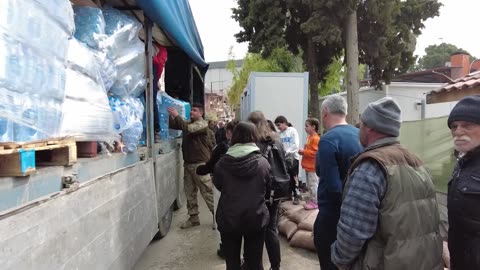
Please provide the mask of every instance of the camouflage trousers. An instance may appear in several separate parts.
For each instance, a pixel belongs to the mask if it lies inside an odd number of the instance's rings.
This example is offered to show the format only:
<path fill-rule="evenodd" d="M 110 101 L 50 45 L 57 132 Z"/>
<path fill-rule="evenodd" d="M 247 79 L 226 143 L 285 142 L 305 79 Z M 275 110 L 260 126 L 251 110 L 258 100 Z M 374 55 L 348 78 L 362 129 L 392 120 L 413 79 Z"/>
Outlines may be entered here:
<path fill-rule="evenodd" d="M 214 203 L 213 184 L 210 175 L 206 175 L 202 176 L 196 174 L 196 170 L 198 166 L 205 164 L 203 162 L 198 164 L 184 164 L 184 188 L 187 199 L 187 204 L 188 214 L 194 219 L 198 219 L 199 210 L 198 209 L 198 204 L 197 195 L 199 190 L 207 205 L 209 209 L 212 214 L 214 213 Z"/>

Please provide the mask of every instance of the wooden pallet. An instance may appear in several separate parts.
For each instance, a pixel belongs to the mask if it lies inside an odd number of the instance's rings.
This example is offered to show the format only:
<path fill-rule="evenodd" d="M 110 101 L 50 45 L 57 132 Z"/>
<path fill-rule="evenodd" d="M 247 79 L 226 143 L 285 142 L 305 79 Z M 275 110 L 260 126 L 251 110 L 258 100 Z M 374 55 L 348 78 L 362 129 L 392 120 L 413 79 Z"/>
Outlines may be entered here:
<path fill-rule="evenodd" d="M 25 143 L 0 143 L 0 176 L 24 176 L 32 174 L 36 171 L 36 166 L 68 166 L 74 164 L 77 160 L 77 150 L 75 140 L 72 138 L 62 138 L 58 139 L 52 139 L 36 141 Z"/>

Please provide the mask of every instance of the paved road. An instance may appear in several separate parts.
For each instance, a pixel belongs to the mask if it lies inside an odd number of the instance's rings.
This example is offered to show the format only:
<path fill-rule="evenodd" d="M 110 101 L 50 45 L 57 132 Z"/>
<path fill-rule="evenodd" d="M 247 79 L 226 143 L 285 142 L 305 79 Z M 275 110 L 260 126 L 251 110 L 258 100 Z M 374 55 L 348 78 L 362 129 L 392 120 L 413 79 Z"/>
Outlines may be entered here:
<path fill-rule="evenodd" d="M 179 228 L 180 223 L 186 218 L 187 214 L 185 207 L 175 212 L 172 226 L 168 235 L 164 238 L 158 241 L 153 241 L 149 246 L 137 263 L 134 270 L 213 270 L 225 269 L 225 262 L 216 255 L 216 251 L 218 246 L 217 241 L 216 231 L 212 229 L 212 217 L 208 211 L 203 199 L 199 195 L 200 205 L 200 217 L 201 225 L 190 229 L 184 230 Z M 289 269 L 300 270 L 320 269 L 317 257 L 315 253 L 310 251 L 290 247 L 285 238 L 281 236 L 282 269 L 289 270 Z M 265 269 L 269 269 L 268 255 L 264 250 L 264 263 Z"/>

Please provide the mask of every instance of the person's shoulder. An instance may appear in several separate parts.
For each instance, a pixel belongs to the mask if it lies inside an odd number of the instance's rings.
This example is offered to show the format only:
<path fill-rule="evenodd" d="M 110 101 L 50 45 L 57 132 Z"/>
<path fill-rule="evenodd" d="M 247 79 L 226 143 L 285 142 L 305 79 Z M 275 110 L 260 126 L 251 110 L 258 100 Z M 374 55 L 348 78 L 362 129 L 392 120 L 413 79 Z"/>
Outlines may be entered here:
<path fill-rule="evenodd" d="M 269 162 L 262 154 L 258 152 L 259 153 L 255 153 L 255 157 L 256 157 L 258 161 L 258 165 L 262 168 L 266 169 L 270 169 L 270 164 Z"/>

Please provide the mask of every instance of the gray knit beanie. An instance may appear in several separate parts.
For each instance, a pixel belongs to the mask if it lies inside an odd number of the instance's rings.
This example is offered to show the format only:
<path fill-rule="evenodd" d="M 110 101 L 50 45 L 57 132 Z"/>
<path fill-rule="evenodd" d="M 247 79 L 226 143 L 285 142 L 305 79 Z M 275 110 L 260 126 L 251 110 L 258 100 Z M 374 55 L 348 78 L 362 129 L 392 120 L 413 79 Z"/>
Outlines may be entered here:
<path fill-rule="evenodd" d="M 361 117 L 362 122 L 371 128 L 381 133 L 392 136 L 397 137 L 399 136 L 401 123 L 401 110 L 398 104 L 390 97 L 385 97 L 369 104 L 362 114 Z"/>

